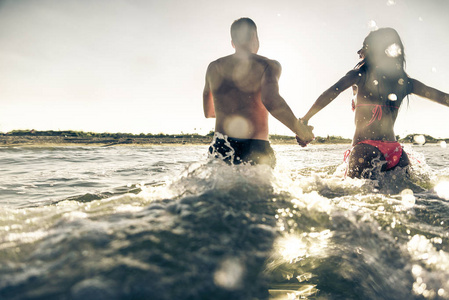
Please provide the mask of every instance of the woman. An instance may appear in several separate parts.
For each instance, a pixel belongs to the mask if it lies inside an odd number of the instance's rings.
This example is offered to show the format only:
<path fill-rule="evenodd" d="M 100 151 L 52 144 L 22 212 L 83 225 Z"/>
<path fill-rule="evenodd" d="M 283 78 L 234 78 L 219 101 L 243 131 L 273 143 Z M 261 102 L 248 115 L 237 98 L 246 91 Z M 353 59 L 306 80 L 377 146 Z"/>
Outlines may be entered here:
<path fill-rule="evenodd" d="M 394 126 L 398 113 L 399 108 L 405 98 L 410 94 L 415 94 L 444 105 L 449 106 L 449 95 L 426 85 L 408 76 L 405 71 L 404 47 L 398 34 L 393 28 L 382 28 L 370 33 L 364 40 L 362 49 L 358 51 L 361 60 L 354 69 L 349 72 L 320 96 L 302 119 L 305 124 L 317 113 L 335 99 L 340 93 L 348 88 L 353 86 L 354 96 L 352 107 L 355 113 L 355 122 L 356 128 L 353 140 L 353 147 L 349 155 L 349 167 L 347 175 L 353 178 L 372 178 L 380 171 L 387 171 L 399 167 L 403 168 L 409 166 L 409 160 L 401 145 L 396 140 L 394 132 Z"/>

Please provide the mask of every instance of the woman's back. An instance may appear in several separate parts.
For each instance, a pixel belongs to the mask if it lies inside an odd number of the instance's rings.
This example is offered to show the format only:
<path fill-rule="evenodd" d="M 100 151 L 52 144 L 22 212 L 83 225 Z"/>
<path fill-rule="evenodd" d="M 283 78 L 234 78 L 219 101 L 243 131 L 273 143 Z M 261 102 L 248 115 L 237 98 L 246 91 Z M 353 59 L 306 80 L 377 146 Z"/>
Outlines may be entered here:
<path fill-rule="evenodd" d="M 363 47 L 358 52 L 362 61 L 355 67 L 359 72 L 359 79 L 357 84 L 357 96 L 353 104 L 355 112 L 355 120 L 356 130 L 353 142 L 355 144 L 364 140 L 395 141 L 394 126 L 398 113 L 398 111 L 404 99 L 411 91 L 409 79 L 404 69 L 405 65 L 405 59 L 403 45 L 399 36 L 395 30 L 390 28 L 383 28 L 369 34 L 363 42 Z"/>
<path fill-rule="evenodd" d="M 405 72 L 386 72 L 377 68 L 371 70 L 366 66 L 362 66 L 359 70 L 359 79 L 356 85 L 356 94 L 353 101 L 353 108 L 355 112 L 355 122 L 356 128 L 353 140 L 354 144 L 364 140 L 374 140 L 395 141 L 394 125 L 398 114 L 399 108 L 404 100 L 411 91 L 410 82 Z"/>
<path fill-rule="evenodd" d="M 405 72 L 405 62 L 404 47 L 398 34 L 393 28 L 382 28 L 370 33 L 364 40 L 362 49 L 357 52 L 361 60 L 354 69 L 350 71 L 333 85 L 321 94 L 303 118 L 303 122 L 307 122 L 313 116 L 329 104 L 343 91 L 351 87 L 356 91 L 353 101 L 353 108 L 355 112 L 355 122 L 356 128 L 353 140 L 353 148 L 345 154 L 348 162 L 348 170 L 347 175 L 351 177 L 374 178 L 377 173 L 393 169 L 397 167 L 405 168 L 410 164 L 407 155 L 400 144 L 396 140 L 394 129 L 395 122 L 398 115 L 398 111 L 404 100 L 410 94 L 415 94 L 444 105 L 449 106 L 449 95 L 436 89 L 427 86 L 417 80 L 409 77 Z"/>

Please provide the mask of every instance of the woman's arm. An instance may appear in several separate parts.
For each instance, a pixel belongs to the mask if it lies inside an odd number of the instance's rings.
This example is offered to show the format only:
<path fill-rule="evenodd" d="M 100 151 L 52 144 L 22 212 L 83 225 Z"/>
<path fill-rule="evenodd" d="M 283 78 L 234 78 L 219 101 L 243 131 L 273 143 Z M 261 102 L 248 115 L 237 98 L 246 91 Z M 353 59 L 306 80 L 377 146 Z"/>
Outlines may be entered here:
<path fill-rule="evenodd" d="M 359 78 L 360 70 L 351 70 L 343 77 L 336 83 L 320 95 L 310 109 L 306 114 L 301 120 L 307 124 L 310 118 L 320 111 L 335 99 L 340 93 L 358 82 Z"/>
<path fill-rule="evenodd" d="M 412 89 L 411 93 L 412 93 L 443 105 L 448 106 L 449 106 L 449 94 L 447 94 L 434 88 L 427 86 L 419 81 L 414 79 L 410 78 L 411 86 L 412 84 Z"/>

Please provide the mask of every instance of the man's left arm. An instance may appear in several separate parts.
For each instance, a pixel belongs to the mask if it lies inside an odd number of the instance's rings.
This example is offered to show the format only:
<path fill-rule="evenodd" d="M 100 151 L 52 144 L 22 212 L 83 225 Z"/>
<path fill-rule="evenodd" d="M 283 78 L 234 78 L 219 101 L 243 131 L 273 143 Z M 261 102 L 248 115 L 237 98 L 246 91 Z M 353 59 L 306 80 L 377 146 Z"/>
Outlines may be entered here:
<path fill-rule="evenodd" d="M 204 114 L 206 118 L 215 118 L 215 111 L 213 99 L 213 95 L 210 86 L 209 79 L 211 75 L 211 65 L 209 65 L 209 66 L 206 73 L 205 85 L 203 93 L 203 106 Z"/>

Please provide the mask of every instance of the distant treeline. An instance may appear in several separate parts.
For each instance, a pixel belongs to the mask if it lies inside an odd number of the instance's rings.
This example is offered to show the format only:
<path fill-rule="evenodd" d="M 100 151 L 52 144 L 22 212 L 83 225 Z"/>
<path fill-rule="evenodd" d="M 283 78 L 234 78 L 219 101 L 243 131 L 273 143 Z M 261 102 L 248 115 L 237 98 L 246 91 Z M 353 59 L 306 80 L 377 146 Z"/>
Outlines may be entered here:
<path fill-rule="evenodd" d="M 55 131 L 51 130 L 47 131 L 27 130 L 14 130 L 7 133 L 0 133 L 0 136 L 41 136 L 64 137 L 69 137 L 92 138 L 113 138 L 117 139 L 128 138 L 172 138 L 189 137 L 189 138 L 196 137 L 206 137 L 197 133 L 189 134 L 165 134 L 161 133 L 157 134 L 149 134 L 142 133 L 138 134 L 126 133 L 101 133 L 78 131 L 69 130 L 59 131 Z M 212 136 L 213 132 L 207 135 L 205 136 Z"/>
<path fill-rule="evenodd" d="M 447 143 L 449 143 L 449 138 L 437 139 L 431 136 L 423 134 L 410 134 L 405 137 L 401 139 L 398 138 L 399 142 L 404 143 L 413 143 L 415 142 L 414 137 L 415 139 L 415 136 L 421 135 L 425 137 L 425 142 L 428 143 L 437 143 L 443 141 L 444 141 Z"/>
<path fill-rule="evenodd" d="M 128 133 L 101 133 L 78 131 L 68 130 L 58 131 L 48 130 L 50 131 L 27 130 L 15 130 L 5 133 L 0 133 L 0 136 L 34 136 L 67 137 L 86 138 L 84 139 L 93 138 L 125 139 L 128 138 L 165 138 L 163 139 L 171 138 L 180 139 L 184 138 L 193 139 L 202 139 L 213 136 L 215 132 L 211 131 L 205 135 L 200 135 L 196 133 L 166 134 L 161 133 L 157 134 L 145 133 L 136 134 Z M 312 143 L 323 144 L 351 143 L 351 139 L 340 137 L 342 136 L 331 136 L 323 137 L 317 136 Z M 414 143 L 414 137 L 418 135 L 425 136 L 425 143 L 437 143 L 442 141 L 449 142 L 449 138 L 443 139 L 436 139 L 431 136 L 422 134 L 410 134 L 403 138 L 396 137 L 398 141 L 404 143 Z M 295 137 L 291 136 L 277 135 L 270 135 L 270 140 L 281 142 L 294 142 Z"/>

